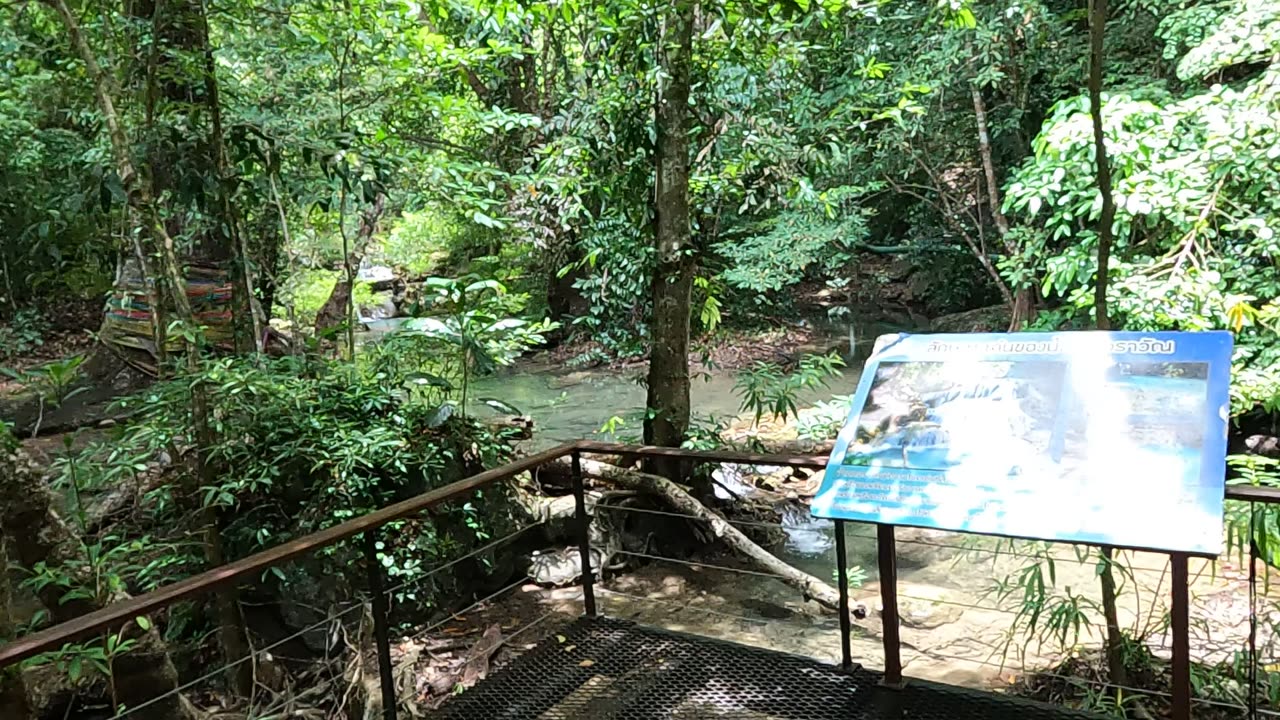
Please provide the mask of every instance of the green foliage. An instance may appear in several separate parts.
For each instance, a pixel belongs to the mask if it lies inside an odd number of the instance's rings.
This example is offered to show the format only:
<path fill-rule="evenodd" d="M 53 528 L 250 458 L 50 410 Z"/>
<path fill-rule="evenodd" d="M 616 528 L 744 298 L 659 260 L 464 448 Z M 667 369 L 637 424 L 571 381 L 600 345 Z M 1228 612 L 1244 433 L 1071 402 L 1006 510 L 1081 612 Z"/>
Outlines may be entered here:
<path fill-rule="evenodd" d="M 847 587 L 851 590 L 859 589 L 865 584 L 868 578 L 868 573 L 864 568 L 858 565 L 851 565 L 846 568 L 846 573 Z M 831 571 L 832 583 L 838 586 L 839 582 L 839 573 L 838 568 Z"/>
<path fill-rule="evenodd" d="M 376 254 L 381 261 L 411 277 L 419 277 L 435 273 L 450 253 L 449 249 L 457 230 L 437 213 L 424 211 L 406 213 L 381 242 Z"/>
<path fill-rule="evenodd" d="M 1093 635 L 1099 631 L 1101 608 L 1096 601 L 1067 587 L 1057 587 L 1057 563 L 1061 560 L 1050 552 L 1050 543 L 1007 541 L 1009 549 L 1027 557 L 1023 566 L 1011 574 L 996 578 L 985 594 L 999 605 L 1012 599 L 1016 604 L 1017 611 L 1008 633 L 1004 653 L 1008 654 L 1021 634 L 1027 644 L 1068 650 L 1079 647 L 1083 636 Z M 1077 547 L 1075 561 L 1082 564 L 1091 561 L 1088 548 Z"/>
<path fill-rule="evenodd" d="M 281 301 L 292 305 L 298 321 L 305 329 L 313 327 L 318 313 L 330 296 L 335 286 L 344 276 L 344 272 L 324 269 L 310 269 L 297 272 L 290 276 L 282 290 Z M 372 305 L 376 300 L 369 284 L 358 280 L 354 285 L 353 300 L 357 307 Z"/>
<path fill-rule="evenodd" d="M 221 534 L 230 560 L 369 512 L 504 461 L 510 455 L 508 445 L 483 426 L 439 412 L 449 401 L 449 393 L 418 393 L 418 375 L 357 368 L 349 364 L 289 357 L 272 360 L 225 358 L 204 363 L 197 373 L 157 384 L 141 396 L 123 403 L 132 421 L 109 440 L 59 464 L 62 484 L 93 492 L 136 481 L 138 474 L 154 472 L 154 458 L 178 455 L 191 445 L 193 429 L 187 392 L 194 381 L 206 388 L 212 421 L 206 460 L 214 474 L 188 496 L 188 467 L 176 465 L 169 479 L 148 492 L 141 505 L 152 527 L 151 534 L 127 537 L 109 535 L 88 541 L 83 555 L 57 567 L 37 568 L 32 582 L 67 584 L 67 593 L 99 592 L 79 579 L 92 576 L 114 588 L 138 591 L 187 574 L 198 564 L 179 520 L 192 506 L 213 508 L 222 520 Z M 482 505 L 444 507 L 433 522 L 406 520 L 386 534 L 384 554 L 391 575 L 404 583 L 422 576 L 439 560 L 454 557 L 462 549 L 478 546 L 497 528 L 505 528 L 510 514 L 500 491 L 490 489 Z M 273 579 L 285 591 L 311 592 L 321 574 L 344 579 L 356 549 L 339 547 L 311 564 L 293 567 Z M 111 572 L 83 573 L 77 564 L 86 562 Z M 414 588 L 421 599 L 435 597 L 432 587 Z"/>
<path fill-rule="evenodd" d="M 1268 61 L 1280 44 L 1280 3 L 1273 0 L 1257 0 L 1240 6 L 1229 3 L 1183 3 L 1161 21 L 1157 34 L 1166 44 L 1166 57 L 1171 60 L 1185 47 L 1185 52 L 1176 66 L 1179 79 L 1190 81 L 1207 78 L 1235 66 Z"/>
<path fill-rule="evenodd" d="M 1280 77 L 1274 64 L 1260 68 L 1244 65 L 1272 56 L 1280 46 L 1276 3 L 1266 2 L 1246 7 L 1228 4 L 1187 6 L 1165 18 L 1160 33 L 1181 56 L 1178 75 L 1188 81 L 1228 69 L 1238 74 L 1235 83 L 1183 88 L 1156 84 L 1115 90 L 1105 96 L 1103 110 L 1118 208 L 1108 299 L 1119 326 L 1135 330 L 1228 328 L 1238 333 L 1233 406 L 1238 414 L 1261 404 L 1273 407 L 1280 388 L 1273 371 L 1275 331 L 1259 318 L 1276 314 L 1268 299 L 1280 295 L 1280 276 L 1271 260 L 1280 249 L 1280 206 L 1272 189 L 1280 185 L 1280 139 L 1273 130 L 1280 121 Z M 1094 185 L 1091 130 L 1086 98 L 1077 97 L 1058 103 L 1033 144 L 1035 154 L 1022 165 L 1007 188 L 1006 207 L 1036 224 L 1018 232 L 1020 252 L 1002 259 L 1002 268 L 1012 281 L 1039 283 L 1042 293 L 1060 299 L 1075 312 L 1060 312 L 1054 322 L 1081 323 L 1091 310 L 1100 197 Z"/>
<path fill-rule="evenodd" d="M 548 320 L 530 322 L 516 317 L 524 308 L 528 296 L 510 294 L 504 285 L 495 280 L 484 280 L 473 276 L 459 279 L 443 278 L 428 278 L 423 285 L 432 293 L 420 298 L 415 311 L 419 316 L 406 323 L 401 333 L 409 333 L 452 348 L 455 356 L 447 368 L 461 378 L 462 410 L 466 412 L 469 385 L 473 372 L 489 373 L 501 365 L 509 365 L 519 354 L 545 342 L 545 335 L 558 325 Z"/>
<path fill-rule="evenodd" d="M 131 539 L 108 533 L 91 542 L 82 543 L 79 554 L 56 566 L 42 562 L 31 568 L 23 585 L 39 593 L 52 586 L 61 592 L 60 599 L 64 604 L 86 599 L 97 605 L 109 603 L 131 589 L 149 591 L 180 578 L 192 569 L 188 561 L 190 557 L 182 552 L 191 548 L 175 543 L 158 543 L 152 537 L 144 536 Z M 91 578 L 92 582 L 86 585 L 85 578 Z"/>
<path fill-rule="evenodd" d="M 575 325 L 610 351 L 622 356 L 642 353 L 646 337 L 645 326 L 651 286 L 653 251 L 643 232 L 624 217 L 617 215 L 608 215 L 593 224 L 582 242 L 583 260 L 576 265 L 582 273 L 574 282 L 574 287 L 585 297 L 588 311 L 573 321 Z"/>
<path fill-rule="evenodd" d="M 714 333 L 716 329 L 721 323 L 723 318 L 721 313 L 722 303 L 716 293 L 716 288 L 712 281 L 704 277 L 696 277 L 694 281 L 694 291 L 702 297 L 694 299 L 693 305 L 696 311 L 702 327 L 707 333 Z"/>
<path fill-rule="evenodd" d="M 5 21 L 0 23 L 0 145 L 7 149 L 0 158 L 0 314 L 6 316 L 30 302 L 54 302 L 67 296 L 91 297 L 106 290 L 111 283 L 114 248 L 110 230 L 114 215 L 110 187 L 113 180 L 96 132 L 101 120 L 89 103 L 89 88 L 67 67 L 66 56 L 51 49 L 58 46 L 58 28 L 41 9 L 30 13 L 7 10 Z M 0 348 L 9 349 L 8 343 L 0 342 Z"/>
<path fill-rule="evenodd" d="M 1255 549 L 1259 557 L 1272 567 L 1280 567 L 1280 513 L 1273 504 L 1261 503 L 1246 503 L 1230 501 L 1226 505 L 1225 511 L 1228 552 L 1234 553 L 1243 565 L 1249 555 L 1251 547 Z M 1256 455 L 1238 455 L 1227 458 L 1233 476 L 1229 484 L 1267 487 L 1280 487 L 1280 460 Z"/>
<path fill-rule="evenodd" d="M 35 309 L 29 308 L 17 311 L 9 322 L 0 326 L 0 362 L 6 362 L 22 356 L 43 345 L 47 324 L 42 315 Z"/>
<path fill-rule="evenodd" d="M 710 450 L 721 449 L 726 446 L 724 436 L 727 426 L 726 420 L 710 415 L 694 414 L 690 420 L 690 425 L 681 444 L 683 448 L 695 450 Z M 698 471 L 703 474 L 698 477 L 710 478 L 711 467 L 704 467 Z M 635 442 L 642 442 L 641 437 L 634 437 L 629 440 Z"/>
<path fill-rule="evenodd" d="M 13 424 L 4 420 L 0 420 L 0 452 L 6 456 L 14 451 L 20 446 L 20 442 L 13 432 Z"/>
<path fill-rule="evenodd" d="M 804 280 L 811 269 L 820 269 L 830 273 L 840 270 L 860 243 L 867 237 L 868 229 L 865 217 L 854 215 L 835 221 L 805 213 L 784 213 L 766 221 L 757 232 L 743 239 L 731 239 L 718 244 L 717 249 L 730 266 L 722 274 L 724 281 L 733 287 L 756 292 L 757 302 L 766 302 L 766 293 L 775 293 L 795 285 Z"/>
<path fill-rule="evenodd" d="M 830 400 L 817 402 L 808 412 L 802 412 L 797 418 L 797 431 L 799 439 L 817 441 L 835 440 L 849 416 L 852 403 L 852 395 L 834 397 Z"/>
<path fill-rule="evenodd" d="M 832 353 L 827 355 L 808 355 L 802 358 L 794 370 L 788 373 L 776 364 L 757 362 L 741 373 L 735 383 L 734 390 L 741 399 L 741 410 L 753 413 L 755 424 L 759 422 L 766 413 L 782 421 L 797 414 L 799 395 L 802 391 L 825 387 L 828 379 L 838 374 L 844 363 L 838 354 Z"/>
<path fill-rule="evenodd" d="M 40 414 L 31 430 L 31 437 L 38 436 L 45 407 L 58 407 L 71 398 L 88 390 L 88 386 L 77 383 L 81 378 L 81 367 L 87 356 L 79 355 L 50 362 L 18 372 L 8 368 L 0 367 L 0 375 L 5 375 L 13 379 L 26 388 L 34 392 L 40 405 Z"/>

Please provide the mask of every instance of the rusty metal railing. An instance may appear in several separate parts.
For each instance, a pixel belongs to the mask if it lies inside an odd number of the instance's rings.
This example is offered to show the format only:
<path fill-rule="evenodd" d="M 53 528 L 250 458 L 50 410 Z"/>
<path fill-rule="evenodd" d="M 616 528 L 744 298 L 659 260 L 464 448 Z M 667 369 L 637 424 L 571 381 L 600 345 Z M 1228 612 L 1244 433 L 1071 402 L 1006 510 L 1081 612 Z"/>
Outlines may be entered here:
<path fill-rule="evenodd" d="M 396 702 L 392 677 L 385 583 L 375 556 L 377 532 L 390 522 L 402 520 L 491 485 L 567 457 L 571 460 L 577 542 L 580 557 L 584 613 L 596 615 L 595 579 L 590 560 L 589 522 L 581 457 L 585 454 L 644 459 L 671 458 L 697 463 L 722 463 L 824 470 L 827 457 L 714 450 L 702 451 L 583 440 L 562 444 L 320 531 L 26 636 L 0 646 L 0 670 L 45 653 L 54 652 L 78 640 L 127 625 L 135 619 L 261 574 L 280 564 L 360 536 L 366 557 L 381 681 L 384 717 L 395 720 Z M 1172 578 L 1170 617 L 1172 634 L 1172 707 L 1175 720 L 1190 720 L 1192 703 L 1189 637 L 1188 555 L 1168 552 Z M 900 650 L 895 537 L 893 525 L 877 525 L 876 538 L 882 609 L 885 685 L 900 686 L 903 680 Z M 847 582 L 848 572 L 843 521 L 835 521 L 836 557 L 839 582 L 842 667 L 852 667 L 851 644 L 852 624 Z M 1253 503 L 1280 504 L 1280 488 L 1231 485 L 1226 488 L 1225 499 Z M 1250 548 L 1250 562 L 1257 562 L 1256 548 Z"/>

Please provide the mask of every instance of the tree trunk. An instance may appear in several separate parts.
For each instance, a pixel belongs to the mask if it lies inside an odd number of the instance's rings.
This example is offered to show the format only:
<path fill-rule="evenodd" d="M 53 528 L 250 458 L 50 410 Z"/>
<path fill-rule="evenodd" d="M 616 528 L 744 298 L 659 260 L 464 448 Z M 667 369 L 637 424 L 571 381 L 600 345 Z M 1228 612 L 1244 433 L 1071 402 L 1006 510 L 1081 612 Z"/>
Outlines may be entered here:
<path fill-rule="evenodd" d="M 1097 329 L 1105 331 L 1111 329 L 1106 296 L 1112 238 L 1112 227 L 1116 213 L 1109 162 L 1106 149 L 1103 125 L 1101 97 L 1107 0 L 1090 0 L 1090 50 L 1088 88 L 1096 160 L 1097 184 L 1102 197 L 1102 207 L 1098 230 L 1098 246 L 1094 301 Z M 1117 592 L 1112 562 L 1114 553 L 1110 547 L 1100 548 L 1103 565 L 1099 578 L 1106 631 L 1106 655 L 1109 681 L 1116 685 L 1124 685 L 1128 683 L 1124 657 L 1124 640 L 1118 619 Z"/>
<path fill-rule="evenodd" d="M 216 486 L 217 474 L 208 457 L 208 451 L 214 442 L 214 433 L 209 423 L 208 395 L 203 382 L 195 379 L 190 387 L 192 431 L 195 441 L 195 473 L 184 485 L 185 504 L 197 514 L 203 541 L 202 545 L 205 562 L 210 569 L 225 563 L 220 524 L 216 508 L 203 504 L 201 487 Z M 215 621 L 224 659 L 228 666 L 235 664 L 229 677 L 232 688 L 244 697 L 252 691 L 252 665 L 241 661 L 249 656 L 247 637 L 236 589 L 219 589 L 214 596 Z M 195 328 L 196 320 L 186 292 L 172 238 L 166 233 L 159 238 L 162 264 L 168 277 L 172 300 L 178 311 L 178 318 L 189 327 Z M 200 343 L 188 342 L 185 354 L 187 371 L 196 377 L 200 369 Z"/>
<path fill-rule="evenodd" d="M 993 221 L 1006 251 L 1012 255 L 1017 249 L 1009 238 L 1010 225 L 1003 211 L 999 185 L 995 170 L 985 102 L 977 85 L 971 85 L 972 100 L 978 129 L 979 147 L 987 189 L 987 199 Z M 1017 330 L 1034 313 L 1034 297 L 1030 288 L 1019 287 L 1010 291 L 996 274 L 1003 296 L 1010 307 L 1010 330 Z M 989 273 L 995 271 L 984 254 L 981 259 Z"/>
<path fill-rule="evenodd" d="M 662 22 L 659 46 L 660 79 L 656 107 L 655 186 L 654 230 L 657 261 L 652 283 L 653 313 L 650 331 L 652 340 L 647 381 L 647 410 L 643 433 L 646 444 L 679 447 L 687 433 L 691 411 L 689 363 L 691 296 L 694 272 L 689 207 L 688 107 L 694 7 L 692 0 L 680 0 Z M 675 480 L 683 475 L 679 461 L 654 462 L 651 469 Z"/>
<path fill-rule="evenodd" d="M 203 5 L 196 0 L 143 0 L 131 7 L 137 22 L 151 22 L 155 39 L 145 69 L 146 96 L 144 106 L 150 134 L 146 144 L 154 149 L 148 164 L 148 182 L 142 187 L 132 159 L 130 139 L 116 107 L 124 98 L 111 70 L 103 68 L 64 1 L 43 0 L 61 16 L 73 49 L 85 64 L 111 147 L 116 173 L 128 197 L 128 212 L 151 236 L 159 226 L 168 234 L 192 238 L 191 257 L 218 268 L 234 255 L 233 243 L 219 228 L 235 226 L 224 217 L 226 204 L 212 204 L 219 219 L 194 230 L 183 227 L 186 218 L 209 212 L 202 204 L 203 191 L 192 189 L 212 177 L 223 179 L 216 161 L 222 138 L 190 131 L 205 116 L 198 108 L 216 109 L 216 81 L 208 72 L 209 47 Z M 92 424 L 109 416 L 105 410 L 117 398 L 145 387 L 156 373 L 165 349 L 149 345 L 156 342 L 154 330 L 140 330 L 135 320 L 122 319 L 109 307 L 99 331 L 103 341 L 85 363 L 75 399 L 55 409 L 41 426 L 45 432 L 57 432 Z M 112 298 L 123 316 L 144 311 L 127 300 L 143 295 L 150 307 L 145 311 L 152 324 L 167 325 L 168 304 L 152 302 L 156 288 L 129 287 L 126 281 Z M 4 401 L 0 416 L 16 419 L 19 431 L 30 431 L 40 410 L 36 396 L 26 395 Z M 147 259 L 123 252 L 117 274 L 121 278 L 134 276 L 126 270 Z M 162 196 L 176 199 L 178 206 L 162 214 L 155 211 L 153 199 Z M 184 120 L 164 129 L 150 125 L 168 116 L 180 116 Z M 206 316 L 201 320 L 218 332 L 220 323 Z M 128 76 L 143 78 L 141 70 Z M 191 68 L 205 68 L 205 72 L 191 72 Z M 221 181 L 217 194 L 224 195 Z"/>
<path fill-rule="evenodd" d="M 203 51 L 203 89 L 210 118 L 208 141 L 217 180 L 217 196 L 226 239 L 222 244 L 222 251 L 236 258 L 236 273 L 240 281 L 234 292 L 233 319 L 237 352 L 263 352 L 265 340 L 263 325 L 265 319 L 256 294 L 253 265 L 244 231 L 233 198 L 238 180 L 236 172 L 228 161 L 223 136 L 222 114 L 214 53 L 209 38 L 208 18 L 202 3 L 197 3 L 195 7 L 199 22 L 197 44 Z"/>
<path fill-rule="evenodd" d="M 1107 153 L 1103 126 L 1101 93 L 1104 55 L 1105 27 L 1108 9 L 1106 0 L 1091 0 L 1090 15 L 1090 56 L 1088 86 L 1096 161 L 1097 183 L 1102 199 L 1101 215 L 1098 228 L 1097 272 L 1095 284 L 1094 303 L 1097 327 L 1103 330 L 1111 330 L 1107 299 L 1107 291 L 1114 219 L 1117 211 L 1113 195 L 1110 163 Z"/>
<path fill-rule="evenodd" d="M 314 330 L 317 336 L 336 328 L 345 327 L 350 318 L 354 317 L 352 306 L 353 290 L 350 279 L 354 277 L 367 251 L 385 208 L 385 194 L 378 193 L 373 202 L 362 214 L 355 242 L 344 261 L 344 274 L 338 278 L 330 295 L 317 314 Z"/>
<path fill-rule="evenodd" d="M 118 93 L 112 76 L 104 71 L 80 30 L 79 24 L 64 0 L 46 0 L 60 16 L 94 86 L 95 96 L 107 127 L 117 171 L 131 208 L 136 213 L 156 245 L 177 319 L 193 330 L 197 322 L 188 295 L 173 236 L 169 231 L 155 200 L 154 186 L 140 178 L 133 163 L 128 137 L 116 111 L 114 99 Z M 218 592 L 215 601 L 219 626 L 219 636 L 227 663 L 248 657 L 248 646 L 234 589 Z M 206 453 L 210 443 L 207 400 L 203 387 L 197 382 L 191 389 L 193 430 L 196 441 L 197 481 L 210 482 Z M 221 564 L 223 555 L 216 514 L 211 507 L 201 510 L 206 560 L 212 564 Z M 180 37 L 189 37 L 190 25 L 196 21 L 203 28 L 203 6 L 197 3 L 183 8 L 188 14 L 176 13 L 173 32 Z M 249 691 L 251 682 L 248 663 L 242 663 L 233 677 L 232 686 L 241 691 Z M 186 354 L 187 368 L 193 372 L 199 369 L 199 344 L 189 342 Z M 185 92 L 168 73 L 165 78 L 176 87 L 167 91 L 166 96 L 180 99 Z M 170 25 L 161 22 L 161 12 L 157 10 L 157 36 L 168 37 Z M 199 503 L 198 488 L 188 487 L 188 492 Z M 154 629 L 144 634 L 144 639 L 155 634 Z M 126 657 L 120 660 L 126 664 L 134 661 Z M 189 15 L 193 11 L 200 14 L 194 18 Z M 212 252 L 208 246 L 202 252 Z M 161 172 L 168 173 L 167 165 Z"/>
<path fill-rule="evenodd" d="M 5 457 L 0 464 L 0 496 L 7 499 L 0 507 L 0 531 L 15 561 L 28 569 L 42 563 L 66 569 L 70 560 L 86 562 L 84 547 L 54 508 L 53 498 L 38 467 L 20 449 Z M 121 629 L 121 634 L 137 642 L 133 649 L 115 659 L 112 666 L 113 701 L 131 708 L 152 702 L 132 715 L 144 720 L 172 720 L 191 717 L 190 707 L 177 692 L 178 676 L 165 644 L 154 623 L 146 630 L 131 622 Z M 123 591 L 90 592 L 87 597 L 64 602 L 65 588 L 46 584 L 36 594 L 55 622 L 65 622 L 114 602 L 129 599 Z"/>
<path fill-rule="evenodd" d="M 1118 618 L 1117 589 L 1114 573 L 1112 566 L 1114 554 L 1112 547 L 1103 546 L 1099 551 L 1104 566 L 1099 576 L 1101 595 L 1106 631 L 1106 656 L 1109 682 L 1118 686 L 1128 685 L 1127 672 L 1124 660 L 1124 640 Z"/>
<path fill-rule="evenodd" d="M 979 146 L 987 187 L 987 198 L 992 217 L 1003 242 L 1009 232 L 1009 224 L 1006 217 L 1002 212 L 999 185 L 996 177 L 986 111 L 985 102 L 977 85 L 970 86 L 978 130 Z"/>
<path fill-rule="evenodd" d="M 1027 287 L 1021 287 L 1015 292 L 1010 321 L 1009 330 L 1014 331 L 1019 330 L 1025 323 L 1031 319 L 1036 310 L 1035 292 L 1033 288 Z"/>

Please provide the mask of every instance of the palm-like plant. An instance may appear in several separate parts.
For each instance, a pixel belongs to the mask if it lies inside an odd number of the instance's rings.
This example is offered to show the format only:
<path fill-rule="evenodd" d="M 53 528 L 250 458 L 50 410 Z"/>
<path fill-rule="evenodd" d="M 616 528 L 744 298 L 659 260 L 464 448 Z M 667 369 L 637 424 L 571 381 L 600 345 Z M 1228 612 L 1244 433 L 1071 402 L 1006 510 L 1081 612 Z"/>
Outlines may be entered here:
<path fill-rule="evenodd" d="M 461 378 L 461 410 L 465 415 L 468 399 L 468 389 L 474 372 L 488 373 L 500 366 L 509 364 L 524 351 L 545 341 L 545 334 L 558 326 L 548 319 L 532 322 L 514 316 L 524 309 L 525 296 L 509 294 L 506 287 L 496 280 L 467 276 L 460 278 L 428 278 L 423 285 L 431 294 L 419 307 L 426 315 L 412 319 L 405 326 L 405 331 L 422 335 L 449 345 L 456 350 L 455 363 Z"/>

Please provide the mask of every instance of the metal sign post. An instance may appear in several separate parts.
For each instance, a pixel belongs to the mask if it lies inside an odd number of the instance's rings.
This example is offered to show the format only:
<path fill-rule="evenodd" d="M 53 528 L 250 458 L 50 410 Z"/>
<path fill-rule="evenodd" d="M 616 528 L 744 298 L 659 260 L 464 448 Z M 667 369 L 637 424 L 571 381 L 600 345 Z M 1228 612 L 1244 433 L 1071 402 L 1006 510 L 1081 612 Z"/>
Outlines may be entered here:
<path fill-rule="evenodd" d="M 897 592 L 896 544 L 894 526 L 881 524 L 877 528 L 878 565 L 882 606 L 882 629 L 885 659 L 885 667 L 883 683 L 886 687 L 901 688 L 903 684 L 900 635 L 900 623 Z"/>

